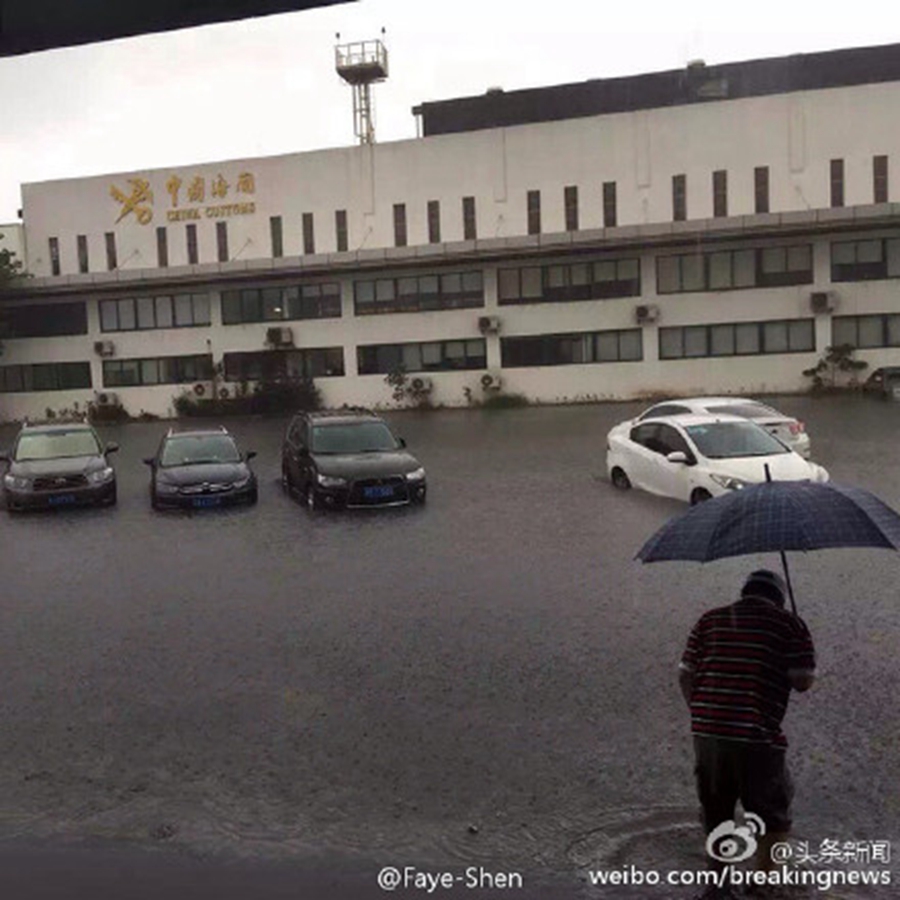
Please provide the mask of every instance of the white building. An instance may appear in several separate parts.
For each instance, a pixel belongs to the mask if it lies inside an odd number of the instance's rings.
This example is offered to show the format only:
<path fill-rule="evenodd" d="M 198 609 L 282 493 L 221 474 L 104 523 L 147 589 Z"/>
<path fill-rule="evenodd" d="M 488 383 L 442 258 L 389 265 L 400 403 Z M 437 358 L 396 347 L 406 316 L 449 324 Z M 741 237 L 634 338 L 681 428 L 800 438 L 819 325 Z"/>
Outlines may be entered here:
<path fill-rule="evenodd" d="M 831 344 L 854 343 L 871 366 L 900 363 L 900 203 L 890 171 L 900 136 L 900 44 L 683 70 L 425 104 L 417 109 L 424 136 L 413 140 L 27 185 L 23 187 L 24 256 L 31 277 L 0 301 L 5 333 L 0 370 L 0 417 L 13 418 L 66 408 L 113 392 L 130 413 L 168 414 L 184 389 L 208 396 L 214 364 L 222 364 L 219 388 L 257 379 L 264 368 L 313 374 L 327 404 L 391 405 L 385 374 L 399 365 L 432 381 L 432 402 L 458 406 L 483 396 L 482 377 L 489 373 L 507 390 L 548 402 L 634 397 L 650 393 L 802 391 L 809 385 L 803 374 Z"/>

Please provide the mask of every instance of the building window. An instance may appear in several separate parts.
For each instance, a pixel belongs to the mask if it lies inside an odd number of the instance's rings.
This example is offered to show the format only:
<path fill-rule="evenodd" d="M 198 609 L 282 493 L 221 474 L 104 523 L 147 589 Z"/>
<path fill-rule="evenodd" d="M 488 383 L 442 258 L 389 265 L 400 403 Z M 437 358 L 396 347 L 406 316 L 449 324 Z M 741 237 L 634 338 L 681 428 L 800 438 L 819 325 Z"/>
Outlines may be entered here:
<path fill-rule="evenodd" d="M 577 186 L 566 186 L 564 189 L 564 200 L 566 231 L 577 231 L 579 227 L 578 192 Z"/>
<path fill-rule="evenodd" d="M 873 239 L 832 243 L 831 248 L 831 281 L 838 282 L 873 280 L 900 277 L 900 239 Z"/>
<path fill-rule="evenodd" d="M 221 221 L 216 223 L 217 253 L 217 258 L 219 262 L 226 262 L 229 260 L 228 243 L 227 222 Z"/>
<path fill-rule="evenodd" d="M 830 161 L 830 198 L 832 207 L 844 207 L 844 163 L 843 159 L 834 159 Z"/>
<path fill-rule="evenodd" d="M 198 264 L 198 259 L 197 228 L 195 224 L 186 224 L 186 231 L 187 256 L 189 264 Z"/>
<path fill-rule="evenodd" d="M 603 182 L 603 217 L 604 227 L 617 227 L 617 207 L 616 182 Z"/>
<path fill-rule="evenodd" d="M 165 226 L 161 226 L 156 229 L 157 247 L 158 267 L 163 268 L 168 267 L 168 257 L 167 230 Z"/>
<path fill-rule="evenodd" d="M 634 296 L 639 296 L 641 292 L 639 259 L 634 258 L 624 259 L 610 259 L 579 263 L 542 266 L 531 266 L 498 270 L 498 304 L 505 305 L 564 302 Z"/>
<path fill-rule="evenodd" d="M 769 213 L 770 209 L 769 198 L 769 167 L 755 167 L 754 172 L 755 213 Z"/>
<path fill-rule="evenodd" d="M 205 326 L 210 325 L 210 296 L 205 293 L 196 293 L 102 300 L 99 304 L 101 332 L 109 332 Z"/>
<path fill-rule="evenodd" d="M 891 313 L 857 316 L 835 316 L 832 320 L 832 346 L 850 345 L 858 349 L 900 346 L 900 314 Z"/>
<path fill-rule="evenodd" d="M 88 334 L 86 305 L 82 302 L 45 304 L 15 306 L 5 306 L 0 312 L 0 328 L 6 338 L 27 338 L 78 335 Z"/>
<path fill-rule="evenodd" d="M 407 246 L 407 233 L 406 210 L 405 204 L 393 204 L 394 243 L 396 247 L 403 247 Z"/>
<path fill-rule="evenodd" d="M 541 335 L 523 337 L 501 338 L 501 360 L 503 368 L 584 364 L 627 361 L 641 361 L 643 357 L 641 328 L 582 333 Z"/>
<path fill-rule="evenodd" d="M 305 255 L 315 255 L 314 221 L 312 213 L 307 212 L 302 214 L 302 227 L 303 251 Z"/>
<path fill-rule="evenodd" d="M 804 319 L 751 322 L 659 328 L 659 359 L 675 359 L 808 352 L 815 350 L 814 319 Z"/>
<path fill-rule="evenodd" d="M 0 393 L 15 393 L 45 391 L 88 389 L 92 388 L 91 367 L 89 362 L 68 362 L 64 363 L 50 363 L 0 366 Z"/>
<path fill-rule="evenodd" d="M 463 226 L 463 236 L 464 240 L 477 240 L 476 211 L 475 198 L 471 196 L 462 198 Z"/>
<path fill-rule="evenodd" d="M 888 157 L 885 155 L 873 156 L 873 203 L 888 203 Z"/>
<path fill-rule="evenodd" d="M 60 265 L 59 242 L 57 237 L 49 237 L 49 253 L 51 268 L 51 274 L 55 276 L 60 274 L 61 270 Z"/>
<path fill-rule="evenodd" d="M 482 369 L 486 367 L 486 343 L 484 339 L 461 339 L 419 343 L 365 345 L 357 347 L 358 367 L 359 374 L 388 374 L 402 367 L 407 373 L 452 370 L 463 370 Z"/>
<path fill-rule="evenodd" d="M 429 243 L 440 243 L 441 239 L 440 216 L 440 201 L 432 200 L 427 202 L 427 213 L 428 239 Z"/>
<path fill-rule="evenodd" d="M 354 282 L 355 311 L 357 315 L 484 307 L 483 277 L 480 271 L 414 275 L 395 278 L 384 278 Z"/>
<path fill-rule="evenodd" d="M 528 234 L 532 235 L 541 233 L 541 206 L 540 191 L 536 190 L 527 191 L 527 226 Z"/>
<path fill-rule="evenodd" d="M 341 299 L 340 284 L 335 282 L 295 285 L 222 291 L 221 299 L 222 321 L 224 325 L 291 320 L 325 318 L 337 318 L 341 316 Z"/>
<path fill-rule="evenodd" d="M 109 271 L 117 270 L 117 254 L 115 237 L 115 233 L 109 232 L 105 234 L 105 242 L 107 261 L 107 267 Z"/>
<path fill-rule="evenodd" d="M 177 356 L 150 358 L 103 360 L 103 384 L 106 388 L 170 384 L 183 384 L 212 379 L 214 370 L 212 355 Z"/>
<path fill-rule="evenodd" d="M 673 221 L 683 221 L 687 219 L 686 198 L 686 174 L 673 175 L 672 184 Z"/>
<path fill-rule="evenodd" d="M 348 249 L 348 233 L 347 214 L 346 210 L 336 210 L 335 216 L 336 248 L 338 252 L 346 252 Z"/>
<path fill-rule="evenodd" d="M 223 358 L 225 380 L 231 382 L 278 381 L 306 378 L 339 377 L 345 375 L 343 347 L 329 347 L 224 353 Z"/>
<path fill-rule="evenodd" d="M 77 250 L 79 273 L 87 273 L 89 269 L 88 244 L 86 235 L 77 235 Z"/>
<path fill-rule="evenodd" d="M 728 213 L 727 196 L 727 170 L 718 170 L 713 172 L 713 213 L 714 217 L 727 217 Z"/>
<path fill-rule="evenodd" d="M 725 290 L 758 287 L 772 287 L 812 283 L 813 277 L 811 244 L 748 249 L 740 249 L 657 257 L 657 290 L 658 294 Z"/>
<path fill-rule="evenodd" d="M 270 221 L 271 249 L 273 258 L 279 258 L 283 257 L 283 237 L 282 216 L 271 216 Z"/>

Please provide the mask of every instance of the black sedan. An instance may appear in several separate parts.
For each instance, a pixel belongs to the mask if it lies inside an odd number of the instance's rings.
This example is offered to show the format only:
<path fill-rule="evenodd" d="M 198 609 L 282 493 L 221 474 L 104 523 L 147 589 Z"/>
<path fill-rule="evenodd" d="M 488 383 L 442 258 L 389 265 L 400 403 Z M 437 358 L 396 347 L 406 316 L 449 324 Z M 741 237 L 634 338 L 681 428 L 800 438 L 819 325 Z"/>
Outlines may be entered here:
<path fill-rule="evenodd" d="M 118 450 L 116 443 L 104 445 L 91 425 L 85 422 L 47 424 L 25 424 L 20 431 L 11 452 L 0 456 L 7 464 L 3 479 L 6 506 L 9 511 L 70 506 L 99 505 L 114 505 L 117 499 L 116 475 L 106 456 Z"/>
<path fill-rule="evenodd" d="M 363 508 L 406 505 L 412 503 L 424 503 L 426 496 L 426 473 L 420 463 L 405 447 L 405 442 L 393 434 L 386 422 L 372 413 L 340 410 L 332 412 L 312 412 L 297 414 L 289 424 L 282 446 L 282 484 L 289 493 L 300 493 L 311 510 L 328 507 Z"/>
<path fill-rule="evenodd" d="M 231 435 L 223 428 L 215 429 L 182 431 L 170 430 L 162 440 L 156 455 L 143 461 L 151 468 L 150 496 L 153 509 L 176 508 L 204 508 L 238 504 L 256 504 L 258 497 L 257 479 L 247 462 L 257 455 L 253 451 L 242 453 Z"/>

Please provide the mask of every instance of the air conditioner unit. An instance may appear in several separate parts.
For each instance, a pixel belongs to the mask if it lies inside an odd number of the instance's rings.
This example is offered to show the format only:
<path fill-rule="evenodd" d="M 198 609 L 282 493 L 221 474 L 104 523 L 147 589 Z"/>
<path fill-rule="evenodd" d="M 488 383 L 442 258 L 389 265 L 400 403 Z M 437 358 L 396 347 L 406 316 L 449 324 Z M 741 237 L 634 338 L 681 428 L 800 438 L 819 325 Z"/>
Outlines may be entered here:
<path fill-rule="evenodd" d="M 423 376 L 415 376 L 410 379 L 409 384 L 410 387 L 413 391 L 421 393 L 430 392 L 433 388 L 433 384 L 430 378 Z"/>
<path fill-rule="evenodd" d="M 94 350 L 96 354 L 102 357 L 111 357 L 115 355 L 115 346 L 113 342 L 109 340 L 103 340 L 94 342 Z"/>
<path fill-rule="evenodd" d="M 478 320 L 478 326 L 479 330 L 482 334 L 499 332 L 501 323 L 500 317 L 495 316 L 481 316 Z"/>
<path fill-rule="evenodd" d="M 99 392 L 96 401 L 98 406 L 119 406 L 120 404 L 118 394 L 111 392 Z"/>
<path fill-rule="evenodd" d="M 817 314 L 831 312 L 835 310 L 837 305 L 837 298 L 832 292 L 814 292 L 810 294 L 810 305 L 813 312 Z"/>
<path fill-rule="evenodd" d="M 288 346 L 293 344 L 293 335 L 290 327 L 270 327 L 267 331 L 267 343 L 273 346 Z"/>
<path fill-rule="evenodd" d="M 481 385 L 483 390 L 488 391 L 499 391 L 502 385 L 502 379 L 499 373 L 494 371 L 490 371 L 481 376 Z"/>
<path fill-rule="evenodd" d="M 659 310 L 658 306 L 650 304 L 635 306 L 635 321 L 640 324 L 654 322 L 659 318 Z"/>

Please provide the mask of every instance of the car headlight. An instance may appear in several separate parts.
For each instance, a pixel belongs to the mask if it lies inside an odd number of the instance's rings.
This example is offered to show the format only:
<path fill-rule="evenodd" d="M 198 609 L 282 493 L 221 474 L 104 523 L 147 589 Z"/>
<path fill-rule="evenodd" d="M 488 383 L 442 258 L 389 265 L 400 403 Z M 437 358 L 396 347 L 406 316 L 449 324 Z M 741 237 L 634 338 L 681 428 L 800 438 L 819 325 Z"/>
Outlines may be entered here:
<path fill-rule="evenodd" d="M 317 473 L 316 478 L 318 484 L 323 487 L 341 487 L 346 485 L 346 479 L 338 476 L 333 476 Z"/>
<path fill-rule="evenodd" d="M 114 468 L 107 466 L 103 468 L 87 474 L 87 478 L 88 482 L 94 484 L 104 483 L 110 480 L 114 477 Z"/>
<path fill-rule="evenodd" d="M 6 474 L 4 477 L 4 485 L 8 488 L 21 491 L 30 490 L 32 486 L 31 480 L 27 478 Z"/>
<path fill-rule="evenodd" d="M 252 476 L 248 476 L 233 483 L 233 488 L 239 490 L 244 488 L 248 486 L 251 481 Z"/>
<path fill-rule="evenodd" d="M 728 490 L 740 490 L 749 483 L 741 479 L 729 476 L 710 473 L 711 480 L 718 485 Z"/>
<path fill-rule="evenodd" d="M 167 494 L 177 493 L 178 487 L 176 484 L 164 481 L 158 481 L 156 485 L 156 491 L 159 493 L 169 493 Z"/>
<path fill-rule="evenodd" d="M 420 481 L 424 480 L 426 476 L 425 469 L 421 467 L 408 473 L 407 472 L 405 476 L 407 481 Z"/>

